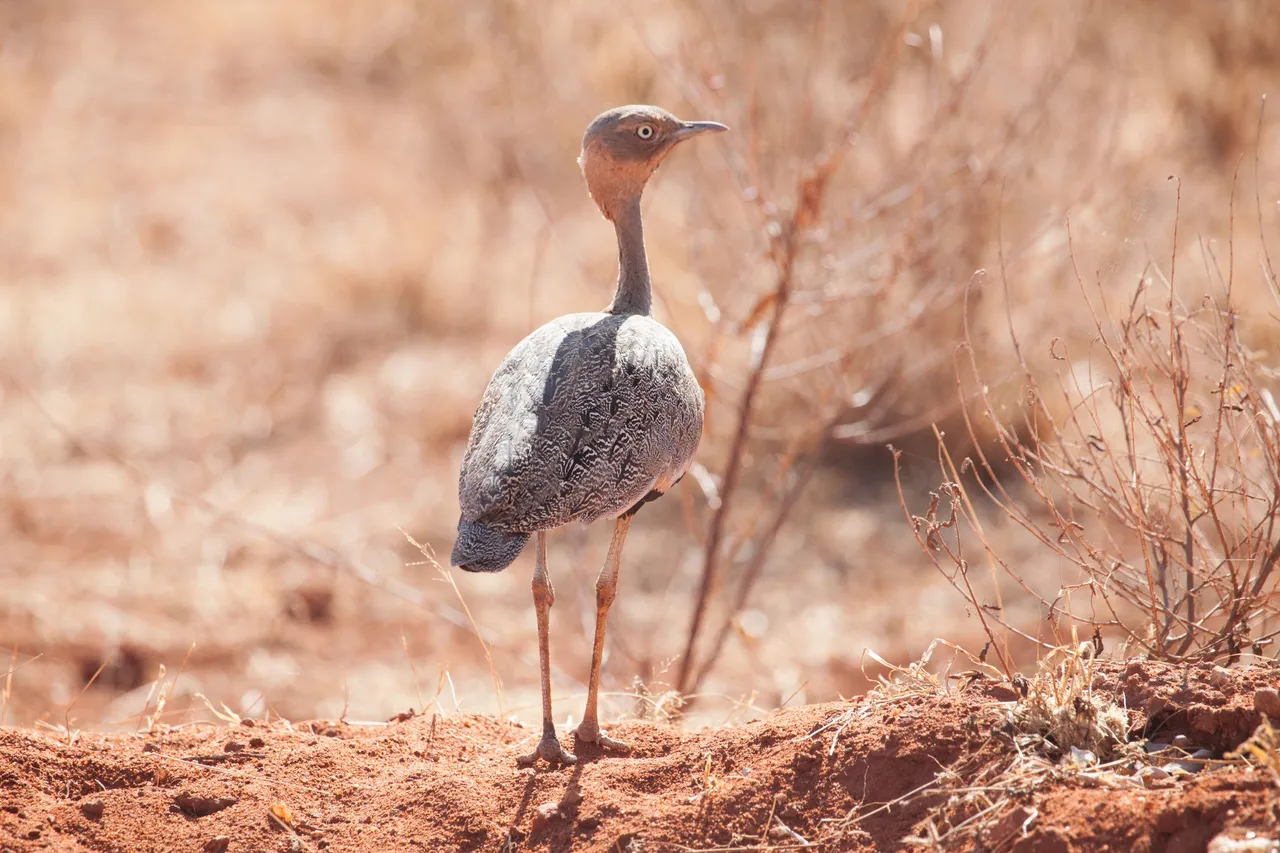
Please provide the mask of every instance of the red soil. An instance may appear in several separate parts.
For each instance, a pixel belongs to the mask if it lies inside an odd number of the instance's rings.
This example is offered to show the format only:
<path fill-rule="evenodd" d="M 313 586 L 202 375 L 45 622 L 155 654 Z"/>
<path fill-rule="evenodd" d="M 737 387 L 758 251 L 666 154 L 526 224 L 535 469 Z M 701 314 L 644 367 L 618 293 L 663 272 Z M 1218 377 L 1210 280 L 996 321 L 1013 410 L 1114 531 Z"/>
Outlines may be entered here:
<path fill-rule="evenodd" d="M 0 850 L 158 851 L 163 850 L 549 850 L 645 851 L 718 848 L 793 849 L 804 839 L 820 850 L 895 850 L 935 829 L 941 835 L 981 809 L 953 798 L 980 771 L 1013 766 L 1016 758 L 1000 709 L 1018 695 L 1010 686 L 987 682 L 948 696 L 900 695 L 786 710 L 745 725 L 685 733 L 669 725 L 640 721 L 620 723 L 611 731 L 633 744 L 633 755 L 616 758 L 579 746 L 581 764 L 571 768 L 516 769 L 513 758 L 536 740 L 534 730 L 486 717 L 405 716 L 382 726 L 245 722 L 229 726 L 192 726 L 136 736 L 81 733 L 72 740 L 41 731 L 0 731 Z M 1109 786 L 1069 770 L 1054 771 L 1021 791 L 984 776 L 992 801 L 1008 795 L 1008 803 L 944 838 L 943 849 L 1199 851 L 1218 834 L 1275 836 L 1280 822 L 1280 786 L 1266 770 L 1236 766 L 1143 785 L 1132 780 Z M 1259 721 L 1253 694 L 1276 680 L 1274 670 L 1219 671 L 1132 663 L 1104 665 L 1094 687 L 1133 708 L 1133 739 L 1166 740 L 1179 733 L 1220 756 L 1249 736 Z M 932 782 L 945 767 L 960 774 L 950 791 L 934 787 L 887 808 L 877 808 Z"/>

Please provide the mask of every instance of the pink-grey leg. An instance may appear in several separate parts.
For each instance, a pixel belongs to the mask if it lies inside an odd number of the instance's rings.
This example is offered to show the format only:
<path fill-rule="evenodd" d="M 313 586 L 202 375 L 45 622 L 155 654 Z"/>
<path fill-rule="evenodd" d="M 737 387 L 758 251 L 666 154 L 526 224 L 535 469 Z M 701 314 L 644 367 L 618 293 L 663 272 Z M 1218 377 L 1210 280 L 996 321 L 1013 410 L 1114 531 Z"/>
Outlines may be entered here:
<path fill-rule="evenodd" d="M 543 530 L 536 533 L 536 559 L 532 587 L 537 619 L 542 697 L 543 723 L 543 732 L 541 740 L 533 752 L 516 758 L 520 766 L 530 766 L 540 757 L 549 762 L 572 764 L 578 759 L 573 754 L 565 752 L 557 738 L 552 716 L 549 649 L 549 611 L 556 599 L 547 568 L 546 535 Z"/>
<path fill-rule="evenodd" d="M 578 740 L 599 745 L 606 748 L 623 751 L 629 750 L 629 745 L 604 735 L 599 726 L 597 701 L 608 611 L 616 596 L 622 548 L 631 522 L 631 515 L 618 517 L 606 560 L 596 582 L 597 605 L 596 626 L 586 705 L 582 721 L 575 732 Z"/>

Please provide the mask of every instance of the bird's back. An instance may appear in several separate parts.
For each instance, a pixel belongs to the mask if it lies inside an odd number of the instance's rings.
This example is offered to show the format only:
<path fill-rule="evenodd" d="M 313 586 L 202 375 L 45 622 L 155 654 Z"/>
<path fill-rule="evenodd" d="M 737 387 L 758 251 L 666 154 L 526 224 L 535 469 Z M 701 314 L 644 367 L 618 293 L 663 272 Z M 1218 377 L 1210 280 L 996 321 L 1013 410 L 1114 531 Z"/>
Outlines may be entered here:
<path fill-rule="evenodd" d="M 494 374 L 477 410 L 458 481 L 463 524 L 478 524 L 497 531 L 524 533 L 621 514 L 655 489 L 664 490 L 687 470 L 701 435 L 704 400 L 681 345 L 671 332 L 648 316 L 588 313 L 563 316 L 537 329 L 514 348 Z"/>

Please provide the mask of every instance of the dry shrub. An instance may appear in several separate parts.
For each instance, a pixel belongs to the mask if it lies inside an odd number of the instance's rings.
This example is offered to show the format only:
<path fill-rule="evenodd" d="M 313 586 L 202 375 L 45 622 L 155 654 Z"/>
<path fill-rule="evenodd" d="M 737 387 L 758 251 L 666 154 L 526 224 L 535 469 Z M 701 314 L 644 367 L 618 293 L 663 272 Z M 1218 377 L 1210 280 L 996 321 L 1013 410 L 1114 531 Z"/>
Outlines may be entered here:
<path fill-rule="evenodd" d="M 727 173 L 739 193 L 735 204 L 706 202 L 696 218 L 710 223 L 714 236 L 693 257 L 706 284 L 697 294 L 708 327 L 693 356 L 710 400 L 703 463 L 714 472 L 695 469 L 708 509 L 694 609 L 674 684 L 682 693 L 695 691 L 710 673 L 804 490 L 836 446 L 880 449 L 886 441 L 915 435 L 935 420 L 954 418 L 959 403 L 951 392 L 951 351 L 964 337 L 962 302 L 966 285 L 995 247 L 1004 185 L 1018 183 L 1015 205 L 1030 207 L 1071 168 L 1102 168 L 1108 154 L 1078 140 L 1054 145 L 1072 116 L 1068 106 L 1095 84 L 1064 85 L 1068 70 L 1082 61 L 1079 46 L 1090 25 L 1084 7 L 1060 15 L 1054 28 L 1042 28 L 1045 18 L 1011 3 L 977 3 L 963 9 L 942 2 L 872 3 L 761 8 L 748 15 L 727 7 L 681 12 L 689 41 L 659 56 L 674 66 L 686 99 L 734 126 L 736 143 Z M 1046 223 L 1042 213 L 1019 217 L 1017 245 L 1031 255 Z M 1010 88 L 995 67 L 1023 67 L 1027 86 Z M 708 608 L 719 610 L 719 625 L 707 642 L 701 637 Z M 721 91 L 724 77 L 748 83 L 736 92 Z M 1041 49 L 1032 59 L 1022 55 L 1029 38 Z M 1093 194 L 1086 186 L 1067 201 L 1076 204 Z"/>
<path fill-rule="evenodd" d="M 1204 295 L 1189 303 L 1180 295 L 1176 224 L 1173 255 L 1166 269 L 1153 259 L 1123 305 L 1108 302 L 1101 278 L 1091 287 L 1077 268 L 1075 278 L 1096 333 L 1083 354 L 1055 338 L 1044 349 L 1059 367 L 1051 381 L 1038 377 L 1010 326 L 1021 372 L 1023 406 L 1012 418 L 994 401 L 974 360 L 967 364 L 978 390 L 967 420 L 971 436 L 987 428 L 997 437 L 996 453 L 979 449 L 957 467 L 940 437 L 940 455 L 948 479 L 922 516 L 910 516 L 920 544 L 975 609 L 1007 666 L 1010 632 L 1046 648 L 1051 644 L 1012 623 L 1002 602 L 987 604 L 972 579 L 964 539 L 975 535 L 998 590 L 1001 573 L 1035 602 L 1056 646 L 1081 627 L 1121 641 L 1125 650 L 1164 660 L 1235 660 L 1247 649 L 1260 656 L 1280 630 L 1276 595 L 1280 557 L 1280 412 L 1272 390 L 1277 374 L 1241 336 L 1242 317 L 1234 295 L 1234 241 L 1225 271 L 1211 248 L 1202 245 L 1207 280 L 1195 283 Z M 1030 582 L 1027 567 L 1009 564 L 990 544 L 978 506 L 987 500 L 1041 545 L 1044 558 L 1070 567 L 1079 577 L 1049 595 Z M 1276 278 L 1263 242 L 1262 277 L 1274 293 Z M 999 475 L 996 459 L 1013 467 L 1013 483 Z"/>
<path fill-rule="evenodd" d="M 1201 37 L 1218 51 L 1209 65 L 1229 66 L 1244 86 L 1223 92 L 1188 74 L 1172 81 L 1170 110 L 1184 112 L 1188 128 L 1211 123 L 1210 151 L 1218 168 L 1244 150 L 1257 104 L 1240 105 L 1269 65 L 1238 6 L 1226 18 L 1207 20 L 1188 6 L 1174 24 L 1143 2 L 1116 9 L 1083 3 L 1045 8 L 1008 2 L 950 4 L 922 1 L 899 6 L 886 3 L 751 8 L 748 14 L 726 8 L 678 9 L 686 39 L 672 48 L 650 34 L 647 44 L 671 67 L 686 99 L 735 127 L 728 171 L 740 198 L 706 196 L 695 218 L 711 226 L 692 256 L 704 282 L 697 299 L 708 323 L 694 355 L 711 403 L 698 480 L 707 499 L 700 576 L 674 686 L 687 694 L 705 683 L 806 488 L 838 450 L 860 463 L 851 477 L 874 484 L 873 458 L 887 440 L 918 447 L 931 422 L 954 426 L 982 463 L 982 478 L 992 487 L 1006 455 L 1038 482 L 1063 519 L 1022 519 L 1026 526 L 1072 529 L 1067 499 L 1109 500 L 1076 481 L 1068 497 L 1040 467 L 1066 471 L 1071 456 L 1108 416 L 1102 399 L 1056 401 L 1080 392 L 1078 378 L 1064 375 L 1065 388 L 1037 393 L 1059 381 L 1053 367 L 1026 363 L 1015 340 L 992 334 L 1015 315 L 1025 333 L 1037 339 L 1062 321 L 1061 307 L 1075 298 L 1062 212 L 1069 209 L 1100 229 L 1135 235 L 1133 189 L 1154 155 L 1167 157 L 1179 143 L 1168 137 L 1136 156 L 1130 140 L 1148 137 L 1152 126 L 1124 100 L 1131 95 L 1155 116 L 1158 99 L 1140 74 L 1117 88 L 1115 72 L 1146 57 L 1122 32 L 1154 32 L 1190 50 Z M 1105 330 L 1113 372 L 1140 372 L 1149 391 L 1197 364 L 1157 364 L 1151 332 L 1101 310 L 1061 330 L 1056 359 Z M 1108 610 L 1091 618 L 1109 628 L 1122 604 L 1150 609 L 1139 579 L 1098 564 L 1097 572 L 1115 577 L 1096 591 Z M 968 341 L 970 361 L 965 394 L 994 385 L 976 404 L 993 417 L 961 418 L 952 361 L 956 346 Z M 981 285 L 1006 255 L 1023 276 L 1006 284 L 1003 302 Z M 1099 262 L 1112 267 L 1132 260 L 1130 241 L 1110 238 Z M 1156 447 L 1130 447 L 1134 468 L 1171 453 L 1172 432 Z M 1096 563 L 1114 549 L 1103 543 L 1056 544 Z M 1171 608 L 1195 625 L 1207 612 L 1190 601 L 1205 594 L 1199 588 Z M 1161 483 L 1145 481 L 1129 497 L 1154 512 Z M 1164 560 L 1176 531 L 1163 525 L 1163 551 L 1142 557 L 1136 567 Z M 1123 492 L 1124 465 L 1104 473 L 1103 490 Z M 1012 369 L 1027 382 L 1025 395 L 999 379 Z M 1061 441 L 1033 442 L 1057 428 L 1044 422 L 1063 417 Z M 1221 494 L 1242 488 L 1206 469 Z M 1184 322 L 1208 323 L 1209 306 L 1197 306 Z M 1242 345 L 1233 337 L 1215 357 L 1231 360 Z M 1162 634 L 1178 647 L 1187 636 L 1166 624 Z M 1164 400 L 1148 414 L 1152 424 L 1173 409 Z M 1169 563 L 1162 592 L 1179 596 Z M 1024 459 L 1014 450 L 1021 437 L 1032 437 Z M 1087 113 L 1096 126 L 1082 134 L 1079 118 Z M 749 82 L 739 89 L 723 89 L 724 79 Z M 1147 519 L 1129 518 L 1128 525 L 1148 531 Z M 719 626 L 702 636 L 712 610 Z M 1017 514 L 1020 498 L 1000 497 Z M 1114 299 L 1114 284 L 1097 294 Z"/>

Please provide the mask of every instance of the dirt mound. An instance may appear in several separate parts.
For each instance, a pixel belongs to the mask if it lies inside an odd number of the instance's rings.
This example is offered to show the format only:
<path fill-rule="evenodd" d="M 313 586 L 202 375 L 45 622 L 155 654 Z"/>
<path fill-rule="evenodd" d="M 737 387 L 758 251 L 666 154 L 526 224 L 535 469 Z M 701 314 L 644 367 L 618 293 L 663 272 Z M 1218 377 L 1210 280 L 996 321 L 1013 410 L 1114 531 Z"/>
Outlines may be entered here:
<path fill-rule="evenodd" d="M 619 722 L 612 732 L 633 744 L 631 756 L 613 758 L 579 745 L 579 766 L 517 770 L 513 757 L 536 740 L 535 730 L 489 717 L 404 715 L 383 725 L 261 723 L 190 725 L 142 736 L 0 731 L 0 848 L 5 850 L 210 851 L 305 850 L 641 850 L 810 848 L 829 850 L 897 849 L 912 839 L 939 838 L 946 849 L 1201 851 L 1212 837 L 1274 836 L 1280 821 L 1280 786 L 1269 770 L 1219 760 L 1260 722 L 1255 695 L 1275 681 L 1275 672 L 1132 664 L 1097 665 L 1093 697 L 1163 702 L 1151 718 L 1130 700 L 1132 753 L 1124 760 L 1090 768 L 1036 757 L 1035 738 L 1012 729 L 1010 709 L 1020 700 L 1020 687 L 981 679 L 946 696 L 903 688 L 848 702 L 789 709 L 748 724 L 689 733 L 652 721 Z M 1134 771 L 1156 766 L 1133 755 L 1188 754 L 1201 747 L 1212 752 L 1207 771 Z"/>

